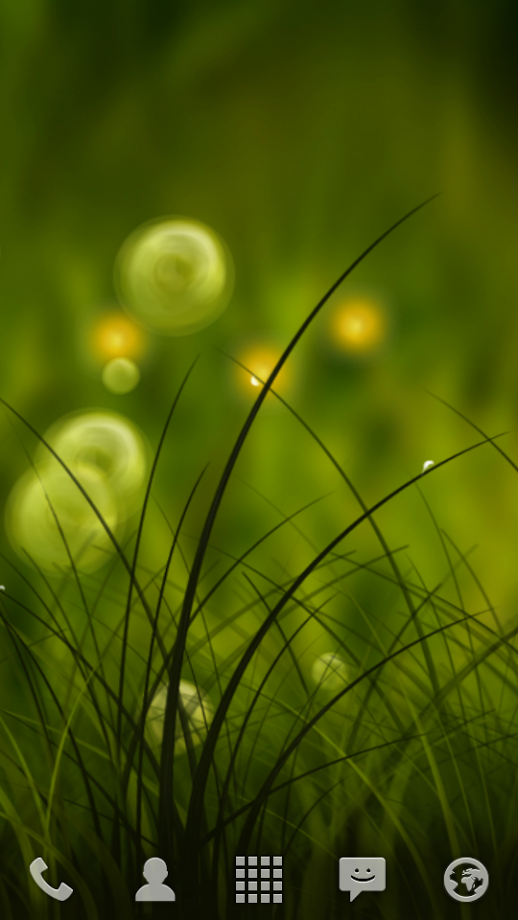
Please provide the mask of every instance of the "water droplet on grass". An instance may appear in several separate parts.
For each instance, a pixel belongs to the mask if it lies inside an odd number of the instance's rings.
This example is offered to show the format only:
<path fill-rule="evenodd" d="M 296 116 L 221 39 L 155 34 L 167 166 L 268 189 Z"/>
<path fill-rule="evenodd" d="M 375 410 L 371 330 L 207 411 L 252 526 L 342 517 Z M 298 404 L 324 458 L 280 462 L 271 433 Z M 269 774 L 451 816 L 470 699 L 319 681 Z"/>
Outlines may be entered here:
<path fill-rule="evenodd" d="M 282 352 L 281 348 L 271 343 L 257 342 L 245 348 L 237 354 L 241 365 L 236 365 L 234 369 L 235 380 L 237 385 L 242 393 L 250 393 L 250 387 L 259 388 L 263 386 L 277 363 Z M 293 370 L 291 366 L 283 365 L 274 383 L 274 390 L 284 391 L 293 383 Z"/>

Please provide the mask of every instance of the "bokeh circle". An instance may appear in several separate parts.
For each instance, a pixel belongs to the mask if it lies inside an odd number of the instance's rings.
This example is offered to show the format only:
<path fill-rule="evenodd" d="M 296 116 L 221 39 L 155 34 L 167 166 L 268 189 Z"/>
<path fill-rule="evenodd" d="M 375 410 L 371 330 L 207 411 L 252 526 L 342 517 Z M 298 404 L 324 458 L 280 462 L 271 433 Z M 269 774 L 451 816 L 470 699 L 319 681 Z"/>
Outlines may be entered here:
<path fill-rule="evenodd" d="M 122 306 L 133 319 L 155 332 L 176 336 L 187 335 L 201 330 L 219 317 L 228 304 L 233 290 L 234 274 L 232 259 L 226 245 L 215 231 L 202 223 L 187 218 L 171 217 L 152 221 L 136 229 L 124 242 L 116 259 L 114 276 L 116 292 Z"/>
<path fill-rule="evenodd" d="M 68 468 L 64 468 L 42 442 L 36 450 L 34 465 L 15 484 L 8 498 L 5 514 L 7 535 L 15 551 L 28 563 L 52 572 L 71 567 L 71 560 L 84 571 L 93 571 L 103 565 L 116 550 L 106 528 L 120 542 L 127 520 L 139 508 L 149 462 L 149 447 L 134 423 L 117 413 L 98 410 L 76 413 L 57 422 L 45 433 L 44 439 Z M 104 521 L 105 527 L 88 498 Z"/>
<path fill-rule="evenodd" d="M 5 513 L 7 535 L 14 549 L 24 561 L 56 574 L 60 570 L 70 568 L 70 555 L 82 571 L 93 571 L 104 564 L 112 549 L 112 544 L 107 533 L 88 502 L 71 478 L 60 466 L 47 464 L 29 470 L 17 481 L 8 498 Z M 102 472 L 88 464 L 77 464 L 74 472 L 113 533 L 120 524 L 116 495 Z"/>
<path fill-rule="evenodd" d="M 312 671 L 312 679 L 317 686 L 331 692 L 338 692 L 346 687 L 349 682 L 349 675 L 346 663 L 335 653 L 330 652 L 320 655 L 313 664 Z"/>
<path fill-rule="evenodd" d="M 107 390 L 115 394 L 122 395 L 131 392 L 138 384 L 140 380 L 140 371 L 135 362 L 128 358 L 118 357 L 108 362 L 103 369 L 102 376 L 102 380 L 104 385 Z"/>
<path fill-rule="evenodd" d="M 119 413 L 103 410 L 74 413 L 55 423 L 45 434 L 45 439 L 68 466 L 74 471 L 78 464 L 93 466 L 101 472 L 109 482 L 119 500 L 119 514 L 125 518 L 134 511 L 144 483 L 148 466 L 149 449 L 143 435 L 134 423 Z M 46 463 L 49 458 L 49 451 L 40 443 L 36 453 L 36 461 Z"/>
<path fill-rule="evenodd" d="M 189 745 L 196 746 L 202 743 L 206 735 L 214 714 L 214 707 L 208 695 L 188 681 L 181 680 L 179 686 L 179 695 L 186 714 Z M 162 744 L 163 734 L 166 702 L 168 689 L 167 685 L 163 685 L 156 693 L 149 708 L 147 721 L 156 742 Z M 187 748 L 185 736 L 180 719 L 177 714 L 175 733 L 175 753 L 179 754 L 185 752 Z"/>
<path fill-rule="evenodd" d="M 233 374 L 237 391 L 244 395 L 250 395 L 254 398 L 266 382 L 281 356 L 283 349 L 270 342 L 262 342 L 248 343 L 240 348 L 237 354 L 239 363 L 233 364 Z M 293 363 L 290 359 L 280 370 L 273 384 L 273 391 L 285 393 L 293 387 L 294 380 Z"/>
<path fill-rule="evenodd" d="M 335 349 L 349 355 L 358 357 L 375 354 L 386 341 L 389 330 L 388 316 L 386 307 L 379 299 L 363 296 L 349 297 L 337 305 L 330 315 L 329 328 L 330 339 Z"/>

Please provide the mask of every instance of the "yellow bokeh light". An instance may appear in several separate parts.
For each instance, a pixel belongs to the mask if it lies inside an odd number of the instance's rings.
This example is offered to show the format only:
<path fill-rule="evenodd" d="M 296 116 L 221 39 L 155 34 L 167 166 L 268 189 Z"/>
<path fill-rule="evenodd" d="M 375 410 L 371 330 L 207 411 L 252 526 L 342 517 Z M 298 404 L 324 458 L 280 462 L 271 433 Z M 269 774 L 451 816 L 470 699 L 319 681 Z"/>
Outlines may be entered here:
<path fill-rule="evenodd" d="M 351 353 L 366 353 L 374 350 L 381 345 L 386 338 L 388 326 L 386 312 L 380 303 L 366 298 L 357 298 L 342 303 L 334 312 L 331 322 L 331 335 L 336 346 Z"/>
<path fill-rule="evenodd" d="M 145 331 L 136 324 L 128 317 L 121 313 L 115 312 L 104 316 L 97 322 L 92 331 L 94 349 L 98 357 L 104 359 L 126 358 L 128 359 L 140 357 L 145 349 L 147 337 Z"/>
<path fill-rule="evenodd" d="M 281 355 L 281 350 L 270 345 L 257 345 L 249 348 L 239 355 L 239 361 L 248 371 L 236 364 L 237 378 L 240 390 L 249 392 L 262 387 L 270 375 Z M 284 389 L 291 383 L 292 375 L 289 367 L 284 364 L 273 385 L 273 390 Z"/>

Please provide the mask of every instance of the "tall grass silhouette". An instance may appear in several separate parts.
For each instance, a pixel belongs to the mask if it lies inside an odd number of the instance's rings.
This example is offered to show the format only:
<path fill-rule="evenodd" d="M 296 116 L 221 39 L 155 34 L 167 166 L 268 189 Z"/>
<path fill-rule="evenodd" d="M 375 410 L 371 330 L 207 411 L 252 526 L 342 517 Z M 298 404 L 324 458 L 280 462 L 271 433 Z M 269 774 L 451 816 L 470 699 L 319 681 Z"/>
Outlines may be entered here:
<path fill-rule="evenodd" d="M 48 449 L 92 508 L 116 551 L 102 575 L 85 574 L 72 554 L 59 583 L 35 566 L 31 577 L 5 558 L 32 596 L 30 606 L 8 588 L 0 596 L 4 662 L 22 691 L 16 709 L 4 699 L 0 716 L 2 851 L 0 903 L 5 918 L 121 918 L 164 915 L 165 907 L 134 902 L 145 859 L 157 854 L 167 861 L 177 918 L 214 920 L 262 914 L 292 920 L 353 916 L 390 918 L 460 916 L 442 889 L 442 875 L 449 860 L 469 852 L 485 861 L 492 877 L 486 903 L 501 917 L 511 900 L 518 828 L 514 773 L 518 755 L 516 721 L 518 663 L 514 642 L 518 627 L 504 628 L 466 553 L 442 529 L 420 486 L 424 476 L 440 476 L 442 468 L 481 448 L 495 450 L 518 471 L 497 440 L 472 423 L 473 443 L 399 485 L 369 507 L 324 441 L 273 388 L 279 371 L 335 290 L 376 246 L 424 205 L 419 205 L 385 232 L 343 273 L 301 325 L 260 390 L 232 448 L 205 515 L 192 558 L 184 547 L 184 527 L 205 472 L 198 470 L 172 532 L 165 565 L 154 572 L 140 562 L 156 471 L 176 407 L 195 368 L 190 368 L 177 394 L 158 443 L 136 531 L 121 546 L 72 470 L 26 420 L 3 399 L 3 406 Z M 322 545 L 315 545 L 303 522 L 316 503 L 310 500 L 235 555 L 212 544 L 213 530 L 240 453 L 269 392 L 325 456 L 358 506 L 358 513 Z M 383 506 L 396 510 L 399 496 L 418 488 L 444 555 L 444 577 L 428 585 L 404 547 L 391 547 L 375 516 Z M 284 865 L 283 904 L 243 905 L 235 903 L 235 855 L 280 854 Z M 388 884 L 384 894 L 360 898 L 349 908 L 346 895 L 338 891 L 337 858 L 357 854 L 386 856 Z M 65 876 L 75 895 L 62 906 L 40 892 L 28 876 L 28 864 L 39 854 L 49 865 L 48 881 L 55 885 Z M 296 533 L 310 558 L 294 572 L 267 564 L 264 550 L 279 539 L 288 542 Z M 360 576 L 368 579 L 384 607 L 366 609 L 355 595 L 354 582 Z M 352 539 L 363 529 L 370 529 L 372 553 L 357 552 Z M 465 585 L 480 598 L 473 609 L 464 602 Z"/>

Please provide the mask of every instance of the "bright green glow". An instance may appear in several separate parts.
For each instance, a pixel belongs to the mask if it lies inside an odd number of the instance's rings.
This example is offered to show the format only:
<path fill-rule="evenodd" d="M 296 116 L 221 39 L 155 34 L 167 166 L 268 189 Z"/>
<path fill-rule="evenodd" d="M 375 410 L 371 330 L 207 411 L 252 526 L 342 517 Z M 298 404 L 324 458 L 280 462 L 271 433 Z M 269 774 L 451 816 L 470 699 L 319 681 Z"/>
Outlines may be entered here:
<path fill-rule="evenodd" d="M 118 394 L 124 394 L 133 390 L 138 384 L 140 380 L 140 372 L 138 367 L 132 360 L 118 357 L 108 362 L 105 366 L 102 373 L 102 380 L 105 387 L 111 392 Z"/>
<path fill-rule="evenodd" d="M 214 713 L 214 708 L 209 697 L 189 682 L 182 680 L 179 686 L 179 693 L 181 701 L 185 709 L 190 729 L 190 740 L 193 745 L 198 745 L 203 741 Z M 168 686 L 163 686 L 156 694 L 149 709 L 148 722 L 157 741 L 161 744 L 163 736 L 164 718 Z M 175 747 L 176 753 L 183 753 L 186 749 L 185 738 L 179 718 L 177 716 Z"/>
<path fill-rule="evenodd" d="M 230 255 L 224 243 L 212 229 L 196 221 L 186 219 L 170 218 L 143 225 L 128 237 L 118 255 L 115 267 L 115 286 L 121 304 L 134 319 L 155 332 L 176 336 L 191 334 L 212 323 L 225 309 L 232 293 L 234 272 Z"/>
<path fill-rule="evenodd" d="M 57 569 L 70 567 L 70 554 L 83 571 L 93 571 L 106 562 L 114 547 L 104 527 L 78 486 L 64 468 L 55 461 L 46 447 L 40 445 L 36 453 L 35 465 L 18 480 L 11 492 L 6 507 L 6 528 L 11 543 L 18 554 L 26 561 L 31 557 L 35 564 L 56 574 Z M 137 507 L 147 468 L 147 451 L 145 443 L 136 426 L 116 413 L 102 412 L 83 412 L 60 421 L 45 434 L 45 438 L 89 496 L 112 533 L 121 539 L 125 522 Z"/>
<path fill-rule="evenodd" d="M 27 554 L 41 567 L 57 575 L 57 568 L 70 568 L 70 561 L 64 539 L 72 556 L 83 571 L 93 571 L 104 563 L 111 546 L 108 536 L 92 509 L 78 488 L 64 470 L 56 465 L 47 464 L 28 471 L 16 483 L 9 497 L 6 508 L 6 529 L 12 545 L 21 558 L 27 561 Z M 119 523 L 118 505 L 116 497 L 106 477 L 95 466 L 85 463 L 77 463 L 74 468 L 75 473 L 100 512 L 109 528 L 114 531 Z"/>
<path fill-rule="evenodd" d="M 317 658 L 312 667 L 312 676 L 313 680 L 319 687 L 322 686 L 329 691 L 339 691 L 344 688 L 348 681 L 348 670 L 344 661 L 337 655 L 333 653 L 326 653 Z"/>
<path fill-rule="evenodd" d="M 140 490 L 144 482 L 147 468 L 147 448 L 143 437 L 136 425 L 124 416 L 114 412 L 103 411 L 75 413 L 58 422 L 46 433 L 45 438 L 65 463 L 73 469 L 79 464 L 88 464 L 100 470 L 107 479 L 118 498 L 119 512 L 125 517 L 135 509 Z M 47 449 L 41 444 L 36 454 L 37 462 L 47 462 L 49 455 Z"/>

